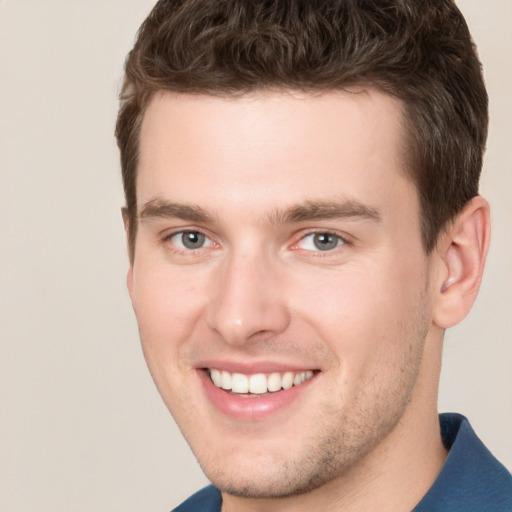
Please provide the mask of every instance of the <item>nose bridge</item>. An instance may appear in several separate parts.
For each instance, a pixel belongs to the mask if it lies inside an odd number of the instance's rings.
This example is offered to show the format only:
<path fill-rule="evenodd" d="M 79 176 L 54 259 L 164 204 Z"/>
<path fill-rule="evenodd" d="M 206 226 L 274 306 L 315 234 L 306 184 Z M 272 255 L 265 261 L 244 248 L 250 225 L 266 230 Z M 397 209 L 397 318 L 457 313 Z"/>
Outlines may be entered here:
<path fill-rule="evenodd" d="M 207 317 L 210 327 L 219 333 L 227 344 L 242 345 L 258 335 L 272 336 L 284 330 L 290 321 L 284 298 L 280 290 L 280 285 L 278 263 L 258 248 L 235 249 L 227 256 L 215 280 L 214 292 L 210 303 Z"/>

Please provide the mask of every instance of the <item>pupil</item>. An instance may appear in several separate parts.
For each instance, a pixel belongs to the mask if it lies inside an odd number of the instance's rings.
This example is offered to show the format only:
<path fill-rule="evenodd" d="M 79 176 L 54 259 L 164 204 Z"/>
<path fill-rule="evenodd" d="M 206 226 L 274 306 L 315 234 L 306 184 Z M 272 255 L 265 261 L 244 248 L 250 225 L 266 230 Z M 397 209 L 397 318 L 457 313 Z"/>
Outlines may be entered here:
<path fill-rule="evenodd" d="M 194 249 L 202 247 L 204 243 L 205 236 L 203 234 L 196 232 L 187 232 L 182 235 L 182 241 L 184 246 L 189 249 Z"/>
<path fill-rule="evenodd" d="M 314 238 L 314 243 L 318 250 L 324 251 L 336 248 L 338 241 L 337 237 L 329 234 L 317 234 Z"/>

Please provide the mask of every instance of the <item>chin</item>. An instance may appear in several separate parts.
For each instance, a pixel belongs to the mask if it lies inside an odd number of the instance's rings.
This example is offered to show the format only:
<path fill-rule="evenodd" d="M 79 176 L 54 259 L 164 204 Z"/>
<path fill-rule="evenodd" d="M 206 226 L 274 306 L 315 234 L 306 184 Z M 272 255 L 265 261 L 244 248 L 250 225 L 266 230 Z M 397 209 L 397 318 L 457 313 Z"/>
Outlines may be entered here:
<path fill-rule="evenodd" d="M 320 443 L 305 442 L 301 443 L 299 453 L 291 454 L 292 449 L 273 450 L 269 447 L 258 452 L 252 450 L 234 449 L 229 453 L 214 454 L 210 451 L 205 451 L 209 455 L 195 454 L 207 478 L 223 493 L 242 498 L 259 499 L 274 499 L 290 497 L 310 492 L 341 476 L 352 466 L 353 462 L 361 453 L 356 454 L 346 449 L 346 457 L 340 456 L 341 445 L 334 447 L 340 440 L 329 438 Z"/>
<path fill-rule="evenodd" d="M 285 475 L 283 471 L 279 475 L 261 475 L 249 477 L 225 473 L 218 475 L 212 475 L 211 477 L 206 473 L 212 483 L 222 492 L 236 497 L 254 499 L 274 499 L 285 498 L 310 492 L 315 489 L 322 486 L 331 479 L 326 479 L 321 475 Z"/>

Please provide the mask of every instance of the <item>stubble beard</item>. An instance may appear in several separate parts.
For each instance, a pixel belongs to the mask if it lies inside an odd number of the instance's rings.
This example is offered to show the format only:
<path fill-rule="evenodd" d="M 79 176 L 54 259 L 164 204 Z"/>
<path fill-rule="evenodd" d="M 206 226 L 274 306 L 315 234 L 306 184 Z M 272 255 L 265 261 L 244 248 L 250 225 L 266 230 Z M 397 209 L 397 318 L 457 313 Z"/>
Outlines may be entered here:
<path fill-rule="evenodd" d="M 363 464 L 370 454 L 395 428 L 406 412 L 415 388 L 422 363 L 425 344 L 430 327 L 430 316 L 431 306 L 428 301 L 429 282 L 426 278 L 424 287 L 416 301 L 411 301 L 411 310 L 402 316 L 407 320 L 397 320 L 398 327 L 395 331 L 402 342 L 396 350 L 400 350 L 400 356 L 394 359 L 392 371 L 393 377 L 386 386 L 372 385 L 369 380 L 352 399 L 351 403 L 340 408 L 327 397 L 318 409 L 317 421 L 313 432 L 302 440 L 300 449 L 291 458 L 289 453 L 260 453 L 256 461 L 244 460 L 240 467 L 226 467 L 205 454 L 196 453 L 194 442 L 187 440 L 205 474 L 220 491 L 236 497 L 251 499 L 279 499 L 308 493 L 346 475 Z"/>
<path fill-rule="evenodd" d="M 205 473 L 216 487 L 224 493 L 237 497 L 253 499 L 279 499 L 308 493 L 346 475 L 364 461 L 368 455 L 396 426 L 404 414 L 410 402 L 420 368 L 428 326 L 424 309 L 419 313 L 421 320 L 403 327 L 408 334 L 409 343 L 402 349 L 402 359 L 395 370 L 396 377 L 385 389 L 363 388 L 349 406 L 340 411 L 326 400 L 320 409 L 314 434 L 303 440 L 301 450 L 291 459 L 288 454 L 262 454 L 254 463 L 255 472 L 246 469 L 252 465 L 249 460 L 244 468 L 230 468 L 222 471 L 214 470 L 198 458 Z"/>

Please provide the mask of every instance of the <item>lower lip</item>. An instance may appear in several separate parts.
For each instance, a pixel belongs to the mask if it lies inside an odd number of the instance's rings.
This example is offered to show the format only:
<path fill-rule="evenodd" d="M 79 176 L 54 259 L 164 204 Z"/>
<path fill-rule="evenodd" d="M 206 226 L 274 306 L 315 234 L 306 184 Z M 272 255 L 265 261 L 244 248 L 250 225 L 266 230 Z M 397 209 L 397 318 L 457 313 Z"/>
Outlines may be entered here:
<path fill-rule="evenodd" d="M 220 412 L 235 419 L 247 421 L 259 421 L 277 413 L 280 411 L 289 407 L 298 400 L 316 378 L 317 374 L 301 384 L 288 389 L 261 395 L 236 395 L 215 386 L 205 370 L 197 370 L 205 392 L 210 401 L 216 408 Z"/>

